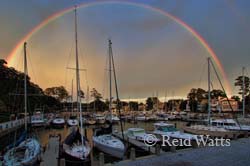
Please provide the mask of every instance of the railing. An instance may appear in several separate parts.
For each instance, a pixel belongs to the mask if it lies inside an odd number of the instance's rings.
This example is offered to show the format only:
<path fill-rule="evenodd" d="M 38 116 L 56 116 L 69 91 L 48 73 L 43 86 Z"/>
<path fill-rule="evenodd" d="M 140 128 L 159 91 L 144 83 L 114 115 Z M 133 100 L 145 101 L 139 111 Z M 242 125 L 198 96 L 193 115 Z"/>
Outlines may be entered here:
<path fill-rule="evenodd" d="M 2 123 L 0 123 L 0 132 L 4 132 L 2 131 L 8 130 L 12 128 L 19 127 L 25 124 L 25 118 L 21 119 L 19 119 L 15 120 Z M 31 121 L 30 120 L 29 116 L 28 118 L 27 116 L 27 122 Z"/>

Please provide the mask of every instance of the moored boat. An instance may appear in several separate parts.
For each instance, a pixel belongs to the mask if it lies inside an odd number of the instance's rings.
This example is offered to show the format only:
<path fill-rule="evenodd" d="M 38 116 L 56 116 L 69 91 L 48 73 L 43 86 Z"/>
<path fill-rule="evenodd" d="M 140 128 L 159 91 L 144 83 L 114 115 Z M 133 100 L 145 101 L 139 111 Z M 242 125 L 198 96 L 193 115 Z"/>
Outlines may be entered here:
<path fill-rule="evenodd" d="M 133 139 L 141 141 L 144 141 L 151 136 L 151 134 L 147 134 L 143 128 L 129 128 L 128 130 L 123 133 L 130 139 Z M 161 140 L 157 138 L 151 138 L 154 140 L 150 140 L 154 142 L 158 142 Z"/>
<path fill-rule="evenodd" d="M 40 153 L 41 153 L 40 148 L 41 148 L 39 143 L 36 139 L 32 138 L 29 138 L 22 142 L 16 147 L 13 148 L 6 152 L 6 153 L 4 156 L 4 160 L 3 164 L 6 166 L 18 166 L 29 165 L 33 165 L 39 161 Z"/>
<path fill-rule="evenodd" d="M 93 142 L 95 147 L 104 152 L 112 156 L 119 158 L 123 158 L 123 157 L 125 153 L 125 147 L 122 141 L 112 135 L 112 123 L 120 121 L 120 120 L 117 116 L 112 114 L 112 85 L 111 87 L 112 78 L 111 71 L 113 71 L 114 71 L 114 78 L 116 78 L 115 75 L 115 71 L 114 66 L 111 43 L 111 40 L 109 40 L 109 68 L 110 66 L 109 71 L 110 91 L 109 100 L 109 113 L 110 114 L 106 115 L 106 119 L 109 124 L 110 125 L 106 128 L 101 127 L 101 128 L 95 131 L 95 135 L 93 137 Z M 122 131 L 123 131 L 122 124 L 120 122 Z M 116 88 L 117 90 L 116 79 L 115 81 Z M 112 69 L 111 64 L 113 64 L 113 70 Z M 118 97 L 118 93 L 116 90 L 116 93 Z M 119 98 L 117 97 L 117 101 L 119 101 Z"/>
<path fill-rule="evenodd" d="M 154 129 L 153 133 L 157 135 L 163 136 L 167 136 L 171 138 L 172 139 L 179 139 L 195 141 L 199 139 L 200 137 L 197 135 L 195 135 L 187 133 L 182 132 L 176 129 L 174 125 L 169 123 L 161 122 L 157 123 L 154 123 Z"/>
<path fill-rule="evenodd" d="M 43 113 L 42 113 L 39 111 L 38 111 L 34 113 L 35 114 L 31 116 L 31 123 L 32 127 L 44 127 L 46 122 L 45 121 Z"/>
<path fill-rule="evenodd" d="M 95 134 L 93 137 L 93 141 L 94 147 L 98 148 L 100 150 L 117 158 L 123 158 L 126 150 L 124 145 L 122 141 L 117 138 L 113 136 L 112 135 L 112 124 L 110 124 L 108 128 L 103 128 L 96 130 Z"/>
<path fill-rule="evenodd" d="M 14 142 L 12 147 L 10 146 L 8 151 L 4 154 L 3 161 L 3 165 L 6 166 L 21 166 L 25 165 L 26 166 L 30 166 L 35 164 L 39 162 L 40 154 L 41 146 L 40 148 L 40 143 L 34 138 L 27 138 L 26 133 L 28 130 L 27 119 L 28 121 L 27 112 L 27 75 L 28 75 L 27 71 L 27 66 L 26 49 L 26 45 L 27 43 L 25 41 L 24 46 L 24 106 L 25 114 L 24 112 L 25 126 L 25 136 L 24 134 L 25 139 L 20 138 L 15 142 Z"/>
<path fill-rule="evenodd" d="M 85 163 L 88 162 L 89 162 L 89 154 L 91 150 L 91 147 L 86 137 L 82 136 L 79 130 L 80 129 L 74 130 L 73 128 L 73 130 L 66 138 L 63 143 L 62 156 L 60 157 L 64 157 L 66 161 L 67 159 L 70 165 L 70 162 L 74 163 L 74 161 L 80 165 Z"/>
<path fill-rule="evenodd" d="M 71 127 L 72 126 L 78 126 L 79 123 L 76 116 L 70 116 L 68 120 L 67 121 L 67 126 Z"/>
<path fill-rule="evenodd" d="M 104 124 L 106 122 L 105 117 L 104 115 L 100 114 L 95 114 L 95 116 L 94 116 L 97 124 Z"/>
<path fill-rule="evenodd" d="M 65 122 L 64 118 L 62 118 L 58 116 L 56 118 L 52 120 L 51 125 L 55 128 L 64 128 Z"/>

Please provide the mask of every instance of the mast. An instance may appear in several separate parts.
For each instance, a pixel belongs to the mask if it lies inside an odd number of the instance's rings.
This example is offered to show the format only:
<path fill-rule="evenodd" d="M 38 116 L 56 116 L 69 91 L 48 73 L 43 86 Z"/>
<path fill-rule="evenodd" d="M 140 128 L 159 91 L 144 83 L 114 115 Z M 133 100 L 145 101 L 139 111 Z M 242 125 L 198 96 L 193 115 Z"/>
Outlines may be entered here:
<path fill-rule="evenodd" d="M 109 105 L 109 109 L 111 117 L 111 124 L 112 122 L 112 75 L 111 71 L 112 73 L 112 67 L 111 65 L 112 61 L 111 63 L 112 58 L 111 60 L 112 48 L 112 43 L 110 39 L 109 41 L 109 102 L 110 100 Z"/>
<path fill-rule="evenodd" d="M 71 112 L 73 116 L 74 103 L 73 105 L 73 80 L 72 78 L 71 89 Z"/>
<path fill-rule="evenodd" d="M 27 63 L 26 48 L 27 42 L 25 42 L 24 45 L 24 102 L 25 118 L 25 131 L 27 131 Z"/>
<path fill-rule="evenodd" d="M 80 115 L 80 122 L 81 136 L 81 140 L 82 146 L 84 146 L 83 141 L 83 135 L 82 128 L 83 130 L 82 114 L 81 102 L 80 89 L 80 80 L 79 69 L 78 52 L 78 46 L 77 29 L 77 6 L 75 6 L 75 11 L 74 9 L 75 15 L 75 49 L 76 53 L 75 51 L 76 57 L 76 79 L 77 95 L 77 111 L 79 111 Z"/>
<path fill-rule="evenodd" d="M 87 113 L 89 110 L 89 86 L 87 86 Z"/>
<path fill-rule="evenodd" d="M 164 103 L 164 110 L 166 113 L 167 109 L 166 110 L 167 105 L 166 103 L 167 99 L 166 101 L 167 95 L 167 91 L 165 90 Z"/>
<path fill-rule="evenodd" d="M 211 95 L 210 84 L 211 80 L 210 75 L 210 58 L 209 56 L 207 60 L 208 62 L 208 124 L 210 125 L 211 111 Z"/>
<path fill-rule="evenodd" d="M 120 104 L 119 94 L 118 91 L 117 82 L 115 69 L 114 62 L 113 54 L 112 49 L 112 45 L 111 47 L 112 43 L 110 39 L 109 42 L 109 51 L 111 59 L 110 60 L 112 63 L 114 77 L 115 87 L 117 99 L 117 106 L 119 114 L 120 124 L 122 135 L 123 140 L 124 140 L 124 136 L 123 127 L 121 120 Z M 111 68 L 111 65 L 110 66 Z"/>
<path fill-rule="evenodd" d="M 243 115 L 243 119 L 245 116 L 245 67 L 243 67 L 242 70 L 242 78 L 243 76 L 242 80 L 243 78 L 242 91 L 243 91 L 242 94 L 242 109 L 243 113 L 242 111 Z"/>

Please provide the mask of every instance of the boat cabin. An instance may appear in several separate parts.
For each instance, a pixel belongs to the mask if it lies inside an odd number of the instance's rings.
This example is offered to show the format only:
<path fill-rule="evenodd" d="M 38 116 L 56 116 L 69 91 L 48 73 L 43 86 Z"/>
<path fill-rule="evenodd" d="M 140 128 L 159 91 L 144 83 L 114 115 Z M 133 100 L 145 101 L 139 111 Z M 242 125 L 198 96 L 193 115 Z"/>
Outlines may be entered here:
<path fill-rule="evenodd" d="M 211 120 L 212 127 L 213 126 L 221 127 L 232 126 L 238 126 L 237 122 L 235 120 L 231 119 L 218 119 L 214 120 Z"/>
<path fill-rule="evenodd" d="M 176 132 L 177 130 L 173 124 L 171 124 L 162 122 L 160 123 L 156 123 L 154 124 L 155 130 L 157 130 L 163 132 Z"/>
<path fill-rule="evenodd" d="M 133 136 L 145 134 L 145 130 L 141 128 L 129 128 L 127 134 Z"/>

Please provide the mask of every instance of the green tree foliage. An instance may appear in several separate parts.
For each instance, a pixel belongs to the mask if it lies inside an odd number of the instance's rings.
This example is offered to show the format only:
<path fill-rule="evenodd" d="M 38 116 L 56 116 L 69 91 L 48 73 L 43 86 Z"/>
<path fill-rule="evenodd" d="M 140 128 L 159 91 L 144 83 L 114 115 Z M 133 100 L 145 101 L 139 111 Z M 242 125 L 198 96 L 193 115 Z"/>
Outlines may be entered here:
<path fill-rule="evenodd" d="M 46 95 L 54 97 L 60 101 L 62 102 L 62 101 L 67 99 L 69 95 L 67 91 L 64 86 L 61 86 L 57 87 L 53 87 L 45 89 L 45 91 L 44 91 Z"/>
<path fill-rule="evenodd" d="M 97 91 L 97 89 L 93 88 L 90 92 L 92 98 L 93 96 L 94 100 L 94 101 L 90 103 L 90 108 L 91 106 L 92 110 L 97 111 L 103 111 L 108 108 L 108 105 L 105 104 L 109 104 L 109 103 L 108 99 L 106 102 L 101 101 L 102 97 L 102 94 Z"/>
<path fill-rule="evenodd" d="M 95 101 L 90 102 L 90 106 L 91 110 L 98 111 L 104 111 L 108 109 L 108 105 L 106 105 L 106 103 L 99 99 L 97 100 L 93 100 Z"/>
<path fill-rule="evenodd" d="M 211 98 L 218 99 L 220 97 L 221 97 L 225 98 L 226 96 L 226 94 L 221 90 L 215 89 L 211 91 Z"/>
<path fill-rule="evenodd" d="M 6 61 L 0 58 L 0 99 L 4 105 L 4 109 L 8 109 L 6 110 L 13 113 L 19 113 L 24 111 L 24 80 L 25 74 L 19 71 L 18 71 L 12 67 L 8 67 Z M 48 108 L 53 105 L 54 108 L 55 104 L 58 106 L 59 105 L 58 101 L 53 100 L 55 99 L 50 98 L 44 94 L 43 90 L 37 85 L 32 82 L 31 81 L 29 76 L 27 76 L 27 82 L 28 104 L 28 111 L 31 112 L 37 107 L 40 106 L 45 106 L 45 108 Z"/>
<path fill-rule="evenodd" d="M 99 100 L 103 98 L 102 97 L 101 93 L 100 93 L 94 88 L 90 91 L 91 94 L 91 98 L 92 96 L 95 100 Z"/>
<path fill-rule="evenodd" d="M 202 102 L 202 100 L 207 98 L 207 93 L 204 89 L 200 88 L 197 89 L 193 88 L 192 88 L 188 94 L 187 98 L 191 100 L 196 100 L 200 102 L 201 100 Z"/>
<path fill-rule="evenodd" d="M 138 111 L 139 104 L 137 104 L 139 103 L 135 101 L 131 101 L 129 102 L 129 106 L 132 112 L 133 111 Z"/>
<path fill-rule="evenodd" d="M 146 110 L 148 111 L 153 109 L 154 103 L 152 97 L 148 97 L 146 101 Z"/>
<path fill-rule="evenodd" d="M 243 93 L 243 78 L 246 80 L 244 81 L 245 83 L 245 94 L 243 95 L 248 95 L 249 93 L 250 81 L 249 77 L 245 76 L 244 77 L 242 76 L 238 76 L 235 80 L 235 84 L 234 85 L 238 87 L 239 87 L 239 92 L 238 92 L 241 96 Z"/>
<path fill-rule="evenodd" d="M 231 97 L 231 99 L 235 99 L 234 100 L 239 102 L 240 101 L 240 97 L 235 95 Z"/>
<path fill-rule="evenodd" d="M 182 100 L 179 106 L 179 109 L 182 111 L 186 110 L 187 100 Z"/>

